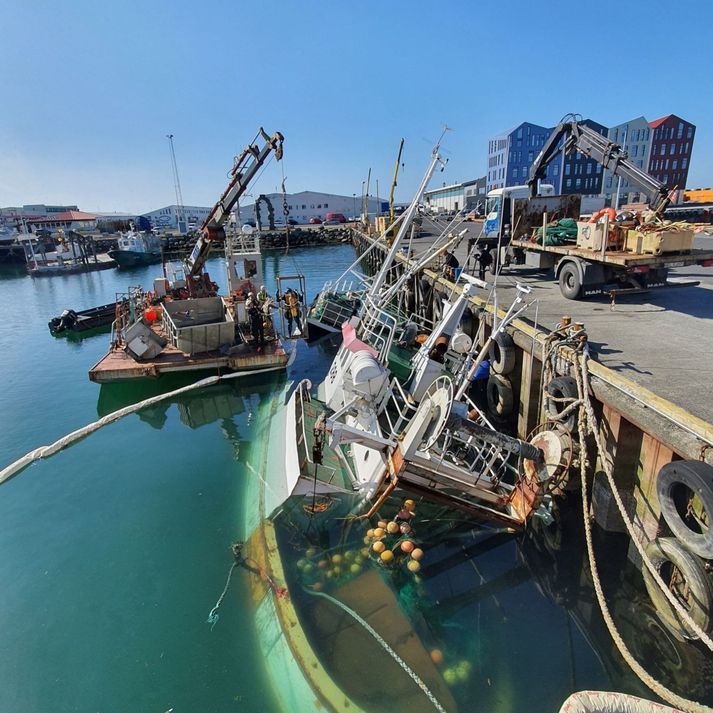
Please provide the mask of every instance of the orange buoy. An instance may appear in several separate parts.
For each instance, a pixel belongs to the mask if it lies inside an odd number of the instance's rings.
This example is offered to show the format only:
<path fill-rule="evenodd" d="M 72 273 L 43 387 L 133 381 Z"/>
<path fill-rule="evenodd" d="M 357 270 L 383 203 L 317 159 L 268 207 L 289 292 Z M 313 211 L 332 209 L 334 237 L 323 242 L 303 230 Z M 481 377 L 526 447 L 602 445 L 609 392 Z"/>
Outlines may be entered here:
<path fill-rule="evenodd" d="M 414 543 L 410 540 L 405 540 L 401 542 L 400 547 L 404 553 L 409 554 L 413 552 L 415 547 Z"/>
<path fill-rule="evenodd" d="M 411 557 L 415 560 L 419 561 L 423 558 L 424 554 L 423 550 L 419 548 L 415 548 L 411 553 Z"/>
<path fill-rule="evenodd" d="M 442 651 L 439 649 L 434 649 L 430 652 L 430 656 L 434 664 L 438 665 L 442 664 L 444 659 Z"/>
<path fill-rule="evenodd" d="M 145 319 L 149 322 L 151 323 L 155 321 L 156 321 L 158 316 L 156 311 L 153 308 L 145 310 L 144 315 Z"/>

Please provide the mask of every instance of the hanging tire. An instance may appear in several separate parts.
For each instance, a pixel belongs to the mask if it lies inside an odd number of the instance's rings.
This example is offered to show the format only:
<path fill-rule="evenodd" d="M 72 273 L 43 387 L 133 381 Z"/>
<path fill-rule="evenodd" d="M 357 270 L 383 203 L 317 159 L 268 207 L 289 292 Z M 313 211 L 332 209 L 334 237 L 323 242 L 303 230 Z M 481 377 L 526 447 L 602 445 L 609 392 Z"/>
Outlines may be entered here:
<path fill-rule="evenodd" d="M 563 296 L 568 299 L 575 300 L 579 298 L 582 286 L 582 281 L 576 264 L 568 262 L 564 264 L 559 273 L 559 284 L 560 290 Z"/>
<path fill-rule="evenodd" d="M 498 374 L 493 374 L 488 378 L 487 389 L 487 402 L 489 411 L 503 419 L 511 415 L 513 411 L 514 399 L 512 386 L 510 380 L 503 376 Z"/>
<path fill-rule="evenodd" d="M 550 419 L 561 423 L 572 433 L 576 430 L 578 415 L 577 410 L 572 410 L 565 419 L 561 420 L 558 416 L 569 406 L 571 402 L 561 402 L 556 400 L 565 398 L 575 400 L 578 398 L 578 389 L 577 384 L 574 378 L 567 376 L 561 376 L 552 379 L 546 387 L 545 392 L 545 411 Z"/>
<path fill-rule="evenodd" d="M 711 610 L 713 606 L 713 582 L 700 559 L 691 553 L 675 538 L 660 538 L 646 546 L 646 553 L 657 571 L 678 600 L 682 604 L 696 624 L 705 632 L 709 630 L 711 623 Z M 644 567 L 643 573 L 646 590 L 662 621 L 675 632 L 688 639 L 699 638 L 680 618 L 646 567 Z"/>
<path fill-rule="evenodd" d="M 513 371 L 516 361 L 516 348 L 513 340 L 511 336 L 504 332 L 500 332 L 491 342 L 489 348 L 489 356 L 492 371 L 498 374 L 507 375 Z"/>
<path fill-rule="evenodd" d="M 663 466 L 657 476 L 656 487 L 662 515 L 675 537 L 692 552 L 706 559 L 713 559 L 713 467 L 701 461 L 675 461 Z"/>

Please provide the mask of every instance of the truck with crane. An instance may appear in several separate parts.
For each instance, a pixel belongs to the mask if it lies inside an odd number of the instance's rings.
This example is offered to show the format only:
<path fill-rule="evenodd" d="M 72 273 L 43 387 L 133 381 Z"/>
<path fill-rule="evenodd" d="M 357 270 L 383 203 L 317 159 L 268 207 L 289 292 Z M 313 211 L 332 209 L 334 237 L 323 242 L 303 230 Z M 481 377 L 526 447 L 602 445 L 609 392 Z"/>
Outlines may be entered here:
<path fill-rule="evenodd" d="M 695 265 L 713 267 L 713 250 L 694 249 L 694 232 L 692 228 L 662 219 L 676 189 L 670 189 L 633 163 L 623 148 L 590 128 L 570 114 L 555 128 L 531 166 L 526 197 L 511 192 L 509 206 L 501 199 L 499 222 L 486 236 L 491 240 L 496 239 L 493 270 L 497 271 L 504 264 L 523 264 L 544 269 L 552 269 L 564 298 L 574 299 L 607 293 L 613 297 L 622 292 L 638 292 L 658 287 L 673 286 L 667 280 L 669 268 Z M 595 160 L 605 169 L 639 187 L 649 197 L 649 209 L 635 213 L 605 208 L 595 213 L 586 221 L 580 219 L 580 195 L 553 196 L 540 185 L 549 164 L 561 151 L 567 153 L 576 151 Z M 694 285 L 698 282 L 687 282 L 676 286 Z"/>

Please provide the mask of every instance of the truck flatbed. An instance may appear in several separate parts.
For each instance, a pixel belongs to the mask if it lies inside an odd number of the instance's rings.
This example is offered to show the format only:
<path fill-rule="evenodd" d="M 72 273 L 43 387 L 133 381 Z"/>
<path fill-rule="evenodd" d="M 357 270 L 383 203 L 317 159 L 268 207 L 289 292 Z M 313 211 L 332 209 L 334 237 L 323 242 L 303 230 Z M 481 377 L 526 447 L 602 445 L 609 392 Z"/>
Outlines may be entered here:
<path fill-rule="evenodd" d="M 630 268 L 645 265 L 651 267 L 679 267 L 713 261 L 713 250 L 707 250 L 693 249 L 689 251 L 656 255 L 649 253 L 635 253 L 627 251 L 616 251 L 608 250 L 604 252 L 578 247 L 574 244 L 568 244 L 556 246 L 546 246 L 526 240 L 512 240 L 511 245 L 515 248 L 578 258 L 595 262 L 608 263 L 616 267 Z"/>

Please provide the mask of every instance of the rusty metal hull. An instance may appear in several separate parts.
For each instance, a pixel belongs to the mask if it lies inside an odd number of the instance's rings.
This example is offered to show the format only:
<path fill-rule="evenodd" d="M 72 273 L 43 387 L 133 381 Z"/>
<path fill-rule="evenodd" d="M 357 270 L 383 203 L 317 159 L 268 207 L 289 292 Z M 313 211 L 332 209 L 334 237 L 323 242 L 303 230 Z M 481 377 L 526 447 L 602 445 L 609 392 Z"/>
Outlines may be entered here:
<path fill-rule="evenodd" d="M 190 356 L 170 346 L 155 358 L 147 361 L 137 361 L 120 348 L 112 350 L 89 370 L 89 380 L 99 383 L 104 383 L 143 378 L 155 378 L 167 373 L 208 370 L 246 371 L 251 370 L 274 370 L 286 368 L 288 356 L 279 341 L 274 345 L 266 345 L 260 353 L 248 346 L 243 353 L 235 355 L 226 355 L 219 352 L 211 352 Z"/>

